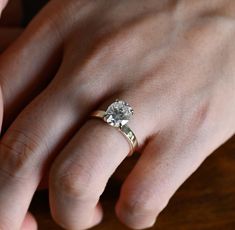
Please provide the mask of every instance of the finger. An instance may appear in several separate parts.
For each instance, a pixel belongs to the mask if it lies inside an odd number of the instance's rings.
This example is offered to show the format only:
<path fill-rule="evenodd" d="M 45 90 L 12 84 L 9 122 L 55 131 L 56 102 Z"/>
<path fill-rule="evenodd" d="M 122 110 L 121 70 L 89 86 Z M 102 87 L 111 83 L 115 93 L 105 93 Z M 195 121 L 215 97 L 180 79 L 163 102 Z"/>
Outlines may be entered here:
<path fill-rule="evenodd" d="M 121 222 L 133 229 L 142 229 L 152 227 L 156 221 L 158 215 L 166 206 L 173 195 L 179 187 L 199 166 L 204 160 L 214 149 L 218 147 L 213 144 L 218 142 L 211 139 L 205 142 L 205 136 L 201 134 L 200 138 L 195 136 L 191 140 L 185 139 L 183 144 L 176 141 L 178 137 L 170 138 L 169 135 L 165 139 L 158 136 L 152 139 L 146 147 L 137 163 L 122 186 L 120 196 L 115 208 L 117 216 Z"/>
<path fill-rule="evenodd" d="M 48 20 L 48 15 L 50 12 L 46 7 L 42 13 L 37 16 L 23 33 L 0 57 L 0 84 L 2 88 L 4 101 L 4 107 L 5 117 L 4 126 L 7 126 L 14 118 L 17 113 L 43 89 L 46 87 L 56 72 L 61 59 L 62 40 L 59 34 L 55 32 L 56 28 L 52 21 Z"/>
<path fill-rule="evenodd" d="M 85 114 L 107 94 L 112 94 L 110 87 L 110 82 L 114 80 L 110 78 L 106 80 L 107 84 L 103 84 L 101 78 L 105 79 L 108 77 L 104 74 L 96 81 L 92 78 L 81 79 L 78 73 L 69 65 L 64 65 L 63 61 L 59 72 L 46 89 L 27 106 L 17 118 L 4 135 L 0 143 L 0 222 L 11 229 L 19 229 L 26 213 L 32 197 L 39 183 L 55 157 L 66 143 L 80 126 Z M 91 82 L 99 86 L 99 91 L 94 90 L 94 87 L 90 87 Z M 92 68 L 91 73 L 95 70 L 99 70 L 100 63 L 96 63 L 98 67 Z M 84 76 L 90 76 L 85 70 Z M 12 219 L 11 223 L 7 222 L 8 218 Z M 107 75 L 111 72 L 104 71 Z M 63 58 L 68 62 L 69 58 Z M 76 70 L 79 63 L 76 62 Z M 13 206 L 11 200 L 15 201 Z"/>
<path fill-rule="evenodd" d="M 99 198 L 103 191 L 108 180 L 115 170 L 128 154 L 130 147 L 126 139 L 115 128 L 110 126 L 104 122 L 96 119 L 89 119 L 82 127 L 60 154 L 54 162 L 51 170 L 49 187 L 51 212 L 56 222 L 66 229 L 84 229 L 89 228 L 99 223 L 102 218 L 102 211 L 100 208 Z M 143 119 L 145 113 L 140 107 L 136 100 L 126 95 L 120 95 L 116 98 L 125 98 L 133 107 L 136 112 L 135 118 L 130 121 L 129 125 L 137 135 L 141 147 L 144 142 L 147 135 L 150 131 L 152 127 L 148 126 L 143 127 L 138 122 Z M 110 101 L 103 103 L 102 109 L 106 108 Z"/>
<path fill-rule="evenodd" d="M 99 91 L 95 91 L 87 84 L 81 85 L 76 83 L 76 90 L 74 90 L 74 84 L 72 80 L 77 76 L 77 72 L 73 71 L 74 76 L 68 70 L 67 66 L 62 63 L 61 67 L 55 78 L 46 89 L 27 106 L 20 114 L 3 136 L 0 144 L 0 224 L 9 225 L 9 229 L 18 229 L 23 220 L 28 208 L 33 195 L 39 183 L 48 170 L 52 161 L 79 127 L 85 116 L 95 104 L 98 100 L 99 102 L 103 96 L 107 94 L 108 87 L 101 85 Z M 65 80 L 63 76 L 69 76 L 72 81 Z M 11 224 L 6 220 L 12 219 Z M 15 201 L 13 206 L 11 200 Z M 79 87 L 83 88 L 80 91 Z"/>
<path fill-rule="evenodd" d="M 21 230 L 37 230 L 37 223 L 35 219 L 31 213 L 27 213 L 27 214 L 24 220 L 22 225 Z"/>
<path fill-rule="evenodd" d="M 71 98 L 71 90 L 67 89 L 64 83 L 60 88 L 52 84 L 31 103 L 25 108 L 3 136 L 0 143 L 0 225 L 9 227 L 0 229 L 19 229 L 26 213 L 32 197 L 45 171 L 47 171 L 51 161 L 71 136 L 83 118 L 83 113 L 90 107 L 85 103 L 83 104 L 78 101 L 74 102 Z M 87 99 L 79 97 L 82 102 Z M 14 199 L 14 204 L 11 203 Z"/>

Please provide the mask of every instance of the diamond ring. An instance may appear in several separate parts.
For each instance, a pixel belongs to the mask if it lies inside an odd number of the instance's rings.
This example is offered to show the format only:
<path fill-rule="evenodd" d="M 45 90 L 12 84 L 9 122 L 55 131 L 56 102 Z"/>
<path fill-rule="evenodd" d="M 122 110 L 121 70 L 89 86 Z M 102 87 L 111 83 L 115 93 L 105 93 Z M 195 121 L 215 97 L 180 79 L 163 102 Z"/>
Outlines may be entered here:
<path fill-rule="evenodd" d="M 137 139 L 134 133 L 127 125 L 127 124 L 134 112 L 130 105 L 126 102 L 121 100 L 117 100 L 111 104 L 107 109 L 106 111 L 100 110 L 95 111 L 91 113 L 91 117 L 98 118 L 102 119 L 104 121 L 111 126 L 114 127 L 124 135 L 128 141 L 130 145 L 131 149 L 129 156 L 133 154 L 138 145 Z"/>

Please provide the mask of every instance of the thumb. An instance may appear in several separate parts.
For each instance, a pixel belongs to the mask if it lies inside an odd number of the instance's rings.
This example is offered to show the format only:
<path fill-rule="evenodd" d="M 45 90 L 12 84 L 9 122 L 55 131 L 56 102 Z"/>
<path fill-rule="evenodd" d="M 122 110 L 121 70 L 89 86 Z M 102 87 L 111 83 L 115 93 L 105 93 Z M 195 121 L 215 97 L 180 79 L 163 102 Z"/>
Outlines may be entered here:
<path fill-rule="evenodd" d="M 8 1 L 9 0 L 0 0 L 0 14 L 1 16 L 2 11 L 5 7 Z"/>

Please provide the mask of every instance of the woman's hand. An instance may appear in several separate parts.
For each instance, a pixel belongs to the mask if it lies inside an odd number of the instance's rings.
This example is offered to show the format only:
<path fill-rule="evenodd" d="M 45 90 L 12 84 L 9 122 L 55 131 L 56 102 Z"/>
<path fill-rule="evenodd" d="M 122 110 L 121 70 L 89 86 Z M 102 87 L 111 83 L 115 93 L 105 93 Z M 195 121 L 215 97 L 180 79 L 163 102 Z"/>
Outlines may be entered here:
<path fill-rule="evenodd" d="M 0 53 L 4 51 L 20 34 L 22 30 L 23 29 L 19 27 L 19 17 L 16 17 L 16 15 L 20 15 L 21 12 L 19 8 L 18 9 L 19 4 L 14 4 L 9 6 L 9 10 L 6 16 L 3 21 L 2 21 L 2 17 L 1 19 L 0 24 Z M 27 213 L 22 224 L 20 229 L 23 230 L 33 230 L 37 229 L 37 225 L 36 221 L 33 216 L 29 213 Z M 3 99 L 1 89 L 0 90 L 0 126 L 2 126 L 3 110 Z M 7 1 L 0 1 L 0 14 L 6 5 Z M 5 23 L 1 24 L 1 22 Z M 14 20 L 11 19 L 14 18 Z"/>
<path fill-rule="evenodd" d="M 235 133 L 235 54 L 234 41 L 235 31 L 234 12 L 235 4 L 231 1 L 167 1 L 148 0 L 144 1 L 106 1 L 68 0 L 65 5 L 63 0 L 50 2 L 11 48 L 7 50 L 0 60 L 0 81 L 3 91 L 5 115 L 5 132 L 0 143 L 0 229 L 19 229 L 32 197 L 42 178 L 50 171 L 50 181 L 49 186 L 51 211 L 55 220 L 66 229 L 85 229 L 98 224 L 103 217 L 99 199 L 109 178 L 128 154 L 129 146 L 125 139 L 113 128 L 95 119 L 88 119 L 89 113 L 98 108 L 104 109 L 117 98 L 127 101 L 135 109 L 135 114 L 129 124 L 135 133 L 140 144 L 139 151 L 141 155 L 136 165 L 123 184 L 115 210 L 120 221 L 132 228 L 139 229 L 152 226 L 158 215 L 166 206 L 170 198 L 184 181 L 194 172 L 207 156 Z M 6 127 L 22 108 L 24 109 L 6 131 Z"/>

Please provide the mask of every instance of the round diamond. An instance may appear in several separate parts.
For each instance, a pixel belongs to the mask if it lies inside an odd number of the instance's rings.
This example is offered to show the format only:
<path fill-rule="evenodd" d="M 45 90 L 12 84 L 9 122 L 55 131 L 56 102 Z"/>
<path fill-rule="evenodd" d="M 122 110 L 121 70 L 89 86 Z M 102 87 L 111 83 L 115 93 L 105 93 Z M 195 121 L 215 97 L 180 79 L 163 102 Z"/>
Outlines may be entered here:
<path fill-rule="evenodd" d="M 112 126 L 117 127 L 121 127 L 126 124 L 127 124 L 133 114 L 133 110 L 128 103 L 125 102 L 120 100 L 117 100 L 109 106 L 104 117 L 105 121 Z"/>

